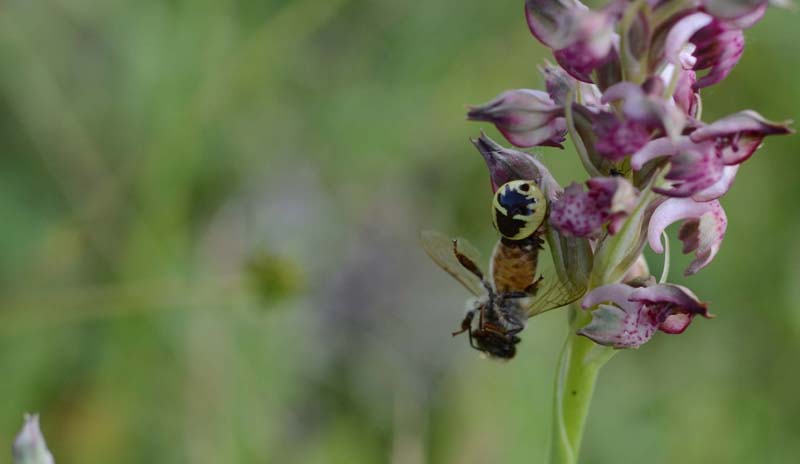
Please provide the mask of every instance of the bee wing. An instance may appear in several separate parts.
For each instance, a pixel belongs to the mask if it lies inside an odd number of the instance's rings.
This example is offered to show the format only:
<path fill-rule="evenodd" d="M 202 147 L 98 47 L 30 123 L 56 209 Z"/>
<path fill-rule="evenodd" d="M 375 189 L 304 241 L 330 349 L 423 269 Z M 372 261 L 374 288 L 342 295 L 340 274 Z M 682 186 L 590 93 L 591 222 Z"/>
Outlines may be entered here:
<path fill-rule="evenodd" d="M 451 275 L 476 297 L 480 296 L 486 291 L 480 278 L 466 268 L 459 260 L 454 251 L 454 243 L 460 253 L 476 264 L 481 261 L 478 252 L 466 239 L 460 238 L 454 240 L 438 232 L 432 231 L 423 231 L 420 235 L 420 242 L 423 248 L 436 264 Z"/>
<path fill-rule="evenodd" d="M 538 272 L 541 278 L 535 295 L 531 297 L 525 307 L 525 311 L 529 317 L 573 303 L 583 296 L 587 288 L 586 278 L 575 276 L 560 276 L 556 270 L 547 245 L 540 256 Z"/>

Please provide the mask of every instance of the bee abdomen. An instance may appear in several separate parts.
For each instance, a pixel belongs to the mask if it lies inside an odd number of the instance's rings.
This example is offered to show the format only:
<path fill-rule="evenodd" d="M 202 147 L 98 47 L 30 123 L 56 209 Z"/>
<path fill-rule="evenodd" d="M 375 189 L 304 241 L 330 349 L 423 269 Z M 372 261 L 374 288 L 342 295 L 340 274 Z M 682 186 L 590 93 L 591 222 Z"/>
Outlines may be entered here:
<path fill-rule="evenodd" d="M 538 236 L 534 235 L 529 239 L 521 241 L 500 240 L 494 250 L 492 261 L 492 275 L 497 293 L 504 293 L 517 292 L 526 293 L 530 292 L 530 286 L 535 282 L 538 260 L 538 256 L 542 241 Z"/>

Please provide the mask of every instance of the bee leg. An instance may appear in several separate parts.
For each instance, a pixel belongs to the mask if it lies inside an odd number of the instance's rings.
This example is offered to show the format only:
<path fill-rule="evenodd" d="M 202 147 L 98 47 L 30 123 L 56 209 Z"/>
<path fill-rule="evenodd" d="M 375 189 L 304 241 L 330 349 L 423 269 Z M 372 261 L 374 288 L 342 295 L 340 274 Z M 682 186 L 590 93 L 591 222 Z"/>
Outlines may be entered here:
<path fill-rule="evenodd" d="M 471 310 L 467 312 L 465 317 L 461 323 L 461 329 L 457 331 L 452 333 L 454 337 L 464 332 L 468 332 L 471 340 L 471 327 L 474 316 L 475 310 Z"/>
<path fill-rule="evenodd" d="M 544 279 L 542 275 L 540 275 L 536 280 L 527 287 L 526 286 L 525 292 L 530 296 L 536 296 L 539 287 L 543 280 Z"/>
<path fill-rule="evenodd" d="M 531 296 L 531 294 L 526 292 L 507 292 L 502 295 L 503 298 L 508 299 L 514 299 L 525 298 Z"/>
<path fill-rule="evenodd" d="M 515 335 L 522 331 L 525 327 L 524 324 L 518 322 L 514 322 L 510 324 L 511 328 L 510 329 L 506 331 L 505 335 L 511 339 L 513 340 L 514 339 L 519 337 L 515 337 Z"/>
<path fill-rule="evenodd" d="M 487 304 L 481 305 L 480 309 L 478 326 L 481 331 L 484 327 L 484 318 L 487 308 L 493 312 L 496 304 L 495 300 L 496 296 L 492 288 L 484 281 L 484 285 L 487 287 L 488 299 Z"/>
<path fill-rule="evenodd" d="M 461 253 L 458 249 L 458 240 L 453 240 L 453 252 L 456 258 L 463 267 L 470 272 L 480 279 L 483 285 L 487 290 L 487 291 L 491 291 L 491 288 L 485 279 L 483 273 L 478 265 L 471 259 L 467 256 Z"/>
<path fill-rule="evenodd" d="M 506 332 L 506 336 L 510 338 L 516 338 L 515 335 L 522 331 L 524 328 L 524 326 L 519 326 L 521 327 L 516 327 Z"/>
<path fill-rule="evenodd" d="M 472 332 L 470 329 L 468 332 L 469 343 L 472 348 L 479 351 L 483 351 L 482 349 L 475 344 L 473 339 Z"/>

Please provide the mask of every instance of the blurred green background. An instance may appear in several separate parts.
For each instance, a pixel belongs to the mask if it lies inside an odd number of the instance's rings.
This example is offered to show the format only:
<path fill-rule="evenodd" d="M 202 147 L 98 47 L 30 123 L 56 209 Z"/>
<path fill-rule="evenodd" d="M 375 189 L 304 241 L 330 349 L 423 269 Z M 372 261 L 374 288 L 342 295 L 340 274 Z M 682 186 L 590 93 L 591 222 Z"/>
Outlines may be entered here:
<path fill-rule="evenodd" d="M 565 330 L 564 311 L 553 311 L 530 321 L 517 359 L 505 365 L 481 360 L 463 339 L 450 339 L 462 315 L 465 292 L 427 259 L 416 243 L 418 230 L 432 228 L 469 237 L 488 255 L 494 236 L 488 217 L 489 188 L 484 163 L 467 140 L 482 128 L 501 141 L 495 129 L 464 121 L 464 104 L 484 102 L 507 88 L 542 86 L 536 67 L 547 53 L 527 32 L 521 0 L 499 2 L 319 0 L 237 1 L 8 0 L 0 5 L 0 218 L 0 450 L 8 450 L 26 411 L 41 411 L 43 429 L 58 463 L 423 463 L 542 463 L 548 443 L 553 370 Z M 730 223 L 723 249 L 710 267 L 691 279 L 672 276 L 712 302 L 715 320 L 699 320 L 682 336 L 659 335 L 640 350 L 620 353 L 602 372 L 582 451 L 585 463 L 772 463 L 795 462 L 800 454 L 800 239 L 800 137 L 771 138 L 740 173 L 734 189 L 724 200 Z M 796 118 L 800 104 L 800 32 L 795 14 L 773 9 L 749 34 L 746 55 L 727 81 L 704 92 L 705 120 L 750 107 L 773 119 Z M 583 176 L 573 151 L 546 149 L 540 155 L 563 183 Z M 653 272 L 660 272 L 661 257 L 650 256 Z M 689 261 L 675 251 L 676 270 Z"/>

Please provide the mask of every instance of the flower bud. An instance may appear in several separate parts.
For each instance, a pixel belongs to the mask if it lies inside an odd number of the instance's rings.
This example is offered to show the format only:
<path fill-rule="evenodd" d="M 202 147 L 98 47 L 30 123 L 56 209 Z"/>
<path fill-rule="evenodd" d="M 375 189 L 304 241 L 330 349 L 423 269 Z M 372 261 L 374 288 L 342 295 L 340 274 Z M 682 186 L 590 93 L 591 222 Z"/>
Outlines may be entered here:
<path fill-rule="evenodd" d="M 592 82 L 591 75 L 592 71 L 612 59 L 615 53 L 613 46 L 615 36 L 614 27 L 621 14 L 622 5 L 618 2 L 613 2 L 601 11 L 593 11 L 577 1 L 568 4 L 559 0 L 526 0 L 526 16 L 530 30 L 535 37 L 554 51 L 554 56 L 560 65 L 571 75 L 577 79 L 588 83 Z"/>
<path fill-rule="evenodd" d="M 509 142 L 518 147 L 549 146 L 561 147 L 561 143 L 565 140 L 566 125 L 563 116 L 563 107 L 555 104 L 546 93 L 539 90 L 519 89 L 505 92 L 486 104 L 470 108 L 467 118 L 474 121 L 485 121 L 493 123 Z"/>
<path fill-rule="evenodd" d="M 15 464 L 54 464 L 54 459 L 47 447 L 39 425 L 39 416 L 36 414 L 31 415 L 25 414 L 25 422 L 22 429 L 16 437 L 13 444 L 13 455 Z"/>
<path fill-rule="evenodd" d="M 493 192 L 502 185 L 513 180 L 534 180 L 551 201 L 562 189 L 546 167 L 533 156 L 527 153 L 516 150 L 505 148 L 488 137 L 485 133 L 481 132 L 480 138 L 470 140 L 484 158 L 488 168 Z"/>
<path fill-rule="evenodd" d="M 552 65 L 548 61 L 545 65 L 539 66 L 539 70 L 545 78 L 545 89 L 552 100 L 557 104 L 563 106 L 567 104 L 567 95 L 577 87 L 577 81 L 566 73 L 561 67 Z"/>

